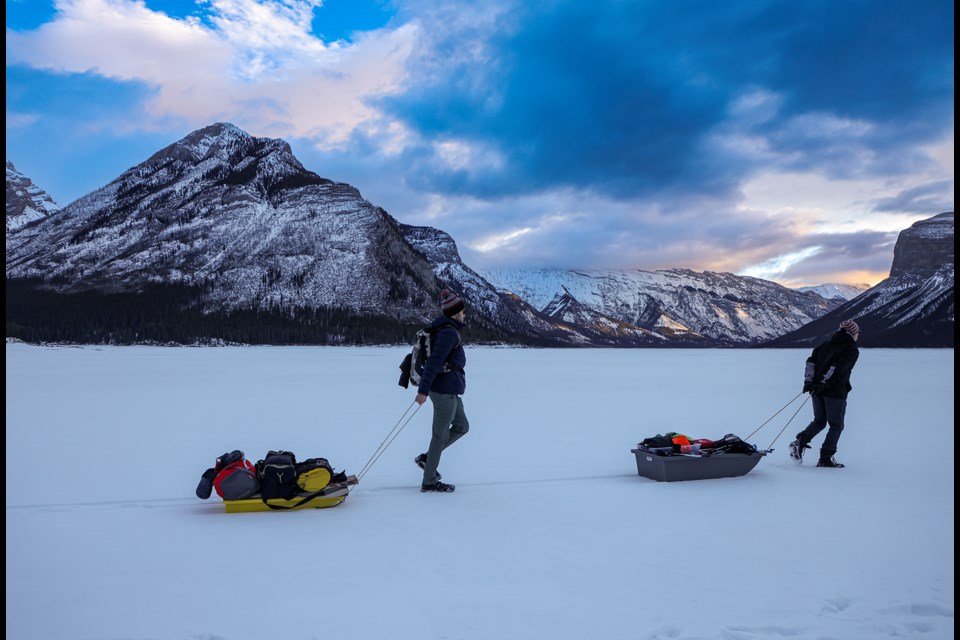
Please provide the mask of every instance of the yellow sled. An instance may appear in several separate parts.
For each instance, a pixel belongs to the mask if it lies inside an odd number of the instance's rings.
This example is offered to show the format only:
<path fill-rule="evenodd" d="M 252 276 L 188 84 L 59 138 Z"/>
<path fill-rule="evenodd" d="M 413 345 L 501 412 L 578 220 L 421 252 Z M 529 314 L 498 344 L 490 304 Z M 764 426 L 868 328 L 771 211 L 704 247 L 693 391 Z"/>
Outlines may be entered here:
<path fill-rule="evenodd" d="M 342 503 L 348 495 L 351 485 L 357 484 L 356 479 L 351 475 L 347 482 L 343 483 L 330 484 L 323 490 L 321 495 L 312 498 L 300 505 L 305 495 L 298 495 L 291 499 L 268 499 L 266 505 L 261 497 L 256 495 L 248 499 L 223 501 L 226 513 L 279 511 L 334 507 Z M 272 509 L 270 505 L 275 505 L 278 509 Z"/>

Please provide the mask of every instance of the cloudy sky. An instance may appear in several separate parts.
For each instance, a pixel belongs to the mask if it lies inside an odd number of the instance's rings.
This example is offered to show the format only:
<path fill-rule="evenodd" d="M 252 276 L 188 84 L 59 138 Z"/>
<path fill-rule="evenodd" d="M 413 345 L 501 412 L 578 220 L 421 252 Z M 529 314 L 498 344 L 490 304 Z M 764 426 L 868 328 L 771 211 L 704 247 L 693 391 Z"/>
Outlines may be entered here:
<path fill-rule="evenodd" d="M 284 138 L 308 170 L 347 183 L 404 223 L 435 226 L 453 235 L 466 262 L 475 268 L 527 267 L 664 269 L 678 267 L 753 275 L 793 286 L 831 282 L 875 284 L 888 275 L 897 233 L 917 221 L 954 208 L 954 5 L 950 0 L 671 1 L 407 0 L 60 0 L 7 0 L 6 158 L 64 206 L 195 130 L 216 122 L 231 122 L 255 136 Z"/>

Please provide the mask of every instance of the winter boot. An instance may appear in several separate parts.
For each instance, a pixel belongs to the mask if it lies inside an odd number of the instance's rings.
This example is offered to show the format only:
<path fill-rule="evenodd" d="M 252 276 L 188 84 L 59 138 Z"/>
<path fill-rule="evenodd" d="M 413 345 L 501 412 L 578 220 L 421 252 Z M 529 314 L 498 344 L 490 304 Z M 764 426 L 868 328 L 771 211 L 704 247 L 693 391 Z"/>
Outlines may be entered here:
<path fill-rule="evenodd" d="M 789 447 L 790 457 L 797 465 L 802 464 L 804 451 L 811 448 L 807 441 L 798 436 L 796 440 L 790 443 Z"/>
<path fill-rule="evenodd" d="M 421 488 L 421 492 L 452 492 L 456 489 L 454 485 L 443 483 L 438 481 L 432 484 L 422 484 Z"/>
<path fill-rule="evenodd" d="M 844 468 L 845 465 L 836 461 L 834 456 L 830 456 L 828 459 L 822 456 L 816 466 L 818 467 L 835 468 Z"/>
<path fill-rule="evenodd" d="M 422 453 L 415 458 L 415 462 L 420 469 L 424 469 L 425 467 L 427 455 L 426 453 Z M 436 478 L 438 482 L 443 478 L 439 471 L 436 471 Z"/>

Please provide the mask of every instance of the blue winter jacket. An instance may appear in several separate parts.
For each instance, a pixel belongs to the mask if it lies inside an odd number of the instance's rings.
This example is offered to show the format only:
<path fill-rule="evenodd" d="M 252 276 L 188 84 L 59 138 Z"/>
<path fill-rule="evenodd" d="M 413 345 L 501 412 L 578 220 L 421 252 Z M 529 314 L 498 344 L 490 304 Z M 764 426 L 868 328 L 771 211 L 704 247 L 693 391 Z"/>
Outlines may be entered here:
<path fill-rule="evenodd" d="M 427 395 L 431 390 L 439 393 L 461 395 L 465 392 L 465 374 L 466 356 L 459 333 L 465 325 L 452 318 L 441 316 L 429 326 L 438 330 L 435 334 L 430 356 L 425 363 L 418 392 Z M 450 371 L 442 372 L 445 363 L 449 363 Z"/>

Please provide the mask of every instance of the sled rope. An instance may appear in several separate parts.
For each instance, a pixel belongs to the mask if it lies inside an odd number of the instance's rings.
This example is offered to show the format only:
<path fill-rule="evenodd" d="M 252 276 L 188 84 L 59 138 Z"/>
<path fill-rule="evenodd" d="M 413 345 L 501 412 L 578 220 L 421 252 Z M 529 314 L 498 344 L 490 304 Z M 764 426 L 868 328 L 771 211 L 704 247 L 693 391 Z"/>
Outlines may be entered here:
<path fill-rule="evenodd" d="M 419 410 L 421 406 L 414 400 L 408 408 L 403 413 L 400 418 L 375 451 L 371 457 L 357 475 L 358 482 L 368 472 L 373 465 L 385 451 Z M 409 411 L 416 406 L 412 413 Z"/>
<path fill-rule="evenodd" d="M 772 450 L 772 446 L 776 441 L 781 436 L 788 426 L 797 415 L 804 406 L 809 398 L 809 395 L 800 405 L 798 408 L 773 440 L 768 448 Z"/>
<path fill-rule="evenodd" d="M 787 403 L 779 410 L 775 413 L 744 439 L 748 441 L 767 424 L 794 402 L 802 395 L 806 392 L 801 392 Z M 773 444 L 776 442 L 806 403 L 806 398 L 776 436 L 767 448 L 768 451 L 772 451 Z"/>

